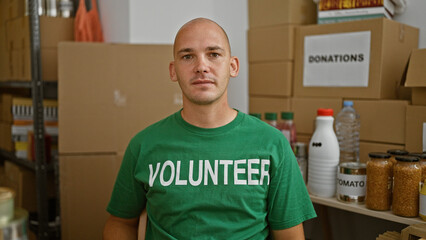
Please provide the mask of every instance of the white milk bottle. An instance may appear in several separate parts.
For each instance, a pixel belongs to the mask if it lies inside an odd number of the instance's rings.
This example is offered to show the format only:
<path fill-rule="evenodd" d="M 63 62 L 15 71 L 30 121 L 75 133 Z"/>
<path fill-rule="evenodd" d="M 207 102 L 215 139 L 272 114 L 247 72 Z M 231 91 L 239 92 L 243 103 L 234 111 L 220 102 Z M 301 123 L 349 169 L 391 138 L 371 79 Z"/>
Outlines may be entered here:
<path fill-rule="evenodd" d="M 308 189 L 311 194 L 322 197 L 332 197 L 335 195 L 337 183 L 337 172 L 339 161 L 339 144 L 335 133 L 333 129 L 333 123 L 334 121 L 332 109 L 323 109 L 321 108 L 317 110 L 316 123 L 315 130 L 311 139 L 309 147 L 308 164 Z"/>

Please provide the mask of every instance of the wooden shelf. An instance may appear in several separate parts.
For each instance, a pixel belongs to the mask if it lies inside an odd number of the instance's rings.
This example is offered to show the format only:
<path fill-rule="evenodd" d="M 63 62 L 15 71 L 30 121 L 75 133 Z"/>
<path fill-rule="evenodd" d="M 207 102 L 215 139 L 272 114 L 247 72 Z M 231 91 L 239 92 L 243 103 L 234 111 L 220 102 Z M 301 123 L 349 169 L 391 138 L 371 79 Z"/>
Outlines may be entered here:
<path fill-rule="evenodd" d="M 366 208 L 364 204 L 345 203 L 339 201 L 335 198 L 326 198 L 315 196 L 310 194 L 312 202 L 318 204 L 343 210 L 352 212 L 369 216 L 386 220 L 390 221 L 404 224 L 409 225 L 421 223 L 426 225 L 426 221 L 424 221 L 419 217 L 411 218 L 405 217 L 401 217 L 394 214 L 390 211 L 377 211 L 371 210 Z"/>

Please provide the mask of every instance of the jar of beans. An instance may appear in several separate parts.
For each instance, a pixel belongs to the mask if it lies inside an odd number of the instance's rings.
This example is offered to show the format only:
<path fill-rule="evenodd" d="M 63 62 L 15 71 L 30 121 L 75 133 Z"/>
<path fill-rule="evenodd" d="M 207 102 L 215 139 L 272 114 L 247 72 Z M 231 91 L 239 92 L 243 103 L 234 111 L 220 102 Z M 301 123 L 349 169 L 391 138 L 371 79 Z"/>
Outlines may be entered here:
<path fill-rule="evenodd" d="M 421 169 L 419 165 L 419 158 L 414 156 L 397 156 L 396 158 L 397 162 L 393 170 L 394 177 L 392 205 L 392 212 L 397 215 L 407 217 L 414 217 L 418 216 L 419 210 L 419 185 L 421 180 L 422 174 Z"/>
<path fill-rule="evenodd" d="M 369 161 L 367 161 L 366 169 L 367 177 L 366 202 L 366 207 L 373 210 L 389 210 L 391 205 L 392 193 L 392 173 L 393 165 L 391 161 L 390 162 L 391 155 L 386 153 L 377 152 L 369 153 Z"/>
<path fill-rule="evenodd" d="M 419 163 L 420 167 L 422 170 L 422 178 L 421 182 L 424 183 L 426 179 L 426 152 L 422 153 L 412 153 L 408 154 L 411 156 L 415 156 L 419 158 Z"/>
<path fill-rule="evenodd" d="M 391 159 L 390 159 L 393 164 L 396 164 L 397 160 L 395 158 L 398 156 L 404 156 L 409 154 L 409 152 L 405 150 L 399 149 L 391 149 L 386 152 L 391 155 Z"/>

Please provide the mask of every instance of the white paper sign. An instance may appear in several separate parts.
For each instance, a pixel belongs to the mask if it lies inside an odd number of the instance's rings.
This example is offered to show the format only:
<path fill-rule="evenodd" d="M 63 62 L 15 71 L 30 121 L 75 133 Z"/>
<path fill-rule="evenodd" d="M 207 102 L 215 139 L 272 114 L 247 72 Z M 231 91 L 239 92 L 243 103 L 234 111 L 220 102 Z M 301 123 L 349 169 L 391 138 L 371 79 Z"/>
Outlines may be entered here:
<path fill-rule="evenodd" d="M 426 122 L 424 122 L 423 125 L 422 145 L 423 152 L 425 152 L 426 150 Z"/>
<path fill-rule="evenodd" d="M 371 31 L 356 32 L 333 34 L 306 36 L 304 40 L 304 63 L 303 86 L 310 87 L 368 87 L 368 83 L 370 59 L 370 53 Z"/>

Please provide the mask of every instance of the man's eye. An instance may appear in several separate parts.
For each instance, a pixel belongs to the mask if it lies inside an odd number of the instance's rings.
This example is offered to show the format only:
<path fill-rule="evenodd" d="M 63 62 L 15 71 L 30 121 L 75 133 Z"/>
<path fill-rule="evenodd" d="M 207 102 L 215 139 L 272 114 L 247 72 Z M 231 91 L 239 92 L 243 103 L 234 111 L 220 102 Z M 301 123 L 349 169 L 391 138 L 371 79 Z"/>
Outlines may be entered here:
<path fill-rule="evenodd" d="M 210 56 L 214 57 L 218 57 L 221 55 L 217 53 L 211 53 Z"/>
<path fill-rule="evenodd" d="M 182 58 L 187 60 L 192 58 L 192 56 L 190 55 L 184 55 Z"/>

